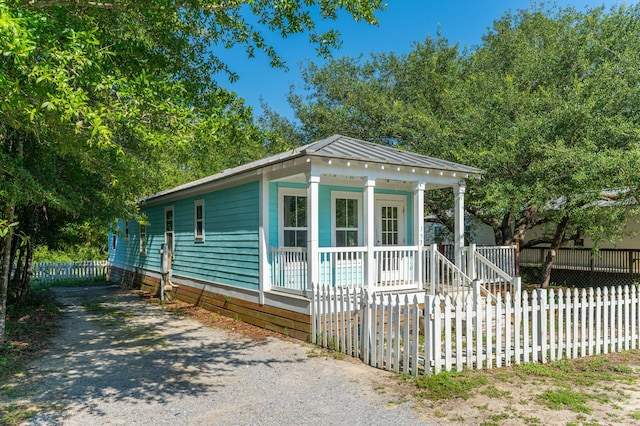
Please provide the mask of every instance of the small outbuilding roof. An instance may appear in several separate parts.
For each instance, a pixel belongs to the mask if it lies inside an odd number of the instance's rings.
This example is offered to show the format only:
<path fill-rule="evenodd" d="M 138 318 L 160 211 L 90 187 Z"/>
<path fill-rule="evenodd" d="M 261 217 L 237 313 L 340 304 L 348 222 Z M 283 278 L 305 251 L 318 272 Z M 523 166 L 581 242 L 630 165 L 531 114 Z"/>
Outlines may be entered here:
<path fill-rule="evenodd" d="M 333 135 L 333 136 L 284 152 L 258 160 L 194 181 L 154 194 L 144 199 L 148 201 L 163 196 L 216 181 L 246 172 L 301 157 L 319 157 L 414 167 L 467 174 L 471 176 L 479 176 L 485 172 L 480 169 L 476 168 L 378 144 L 373 143 L 341 135 Z"/>

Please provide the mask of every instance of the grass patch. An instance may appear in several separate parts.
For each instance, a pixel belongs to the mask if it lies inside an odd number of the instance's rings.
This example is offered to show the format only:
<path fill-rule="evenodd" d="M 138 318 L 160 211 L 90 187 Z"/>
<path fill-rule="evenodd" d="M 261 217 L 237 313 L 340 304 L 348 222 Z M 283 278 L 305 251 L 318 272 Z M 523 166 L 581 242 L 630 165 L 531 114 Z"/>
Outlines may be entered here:
<path fill-rule="evenodd" d="M 533 363 L 525 363 L 527 364 L 522 364 L 515 367 L 516 374 L 522 378 L 527 377 L 533 376 L 540 377 L 553 377 L 559 375 L 559 371 L 553 368 L 549 365 Z"/>
<path fill-rule="evenodd" d="M 29 406 L 21 404 L 12 404 L 5 406 L 0 406 L 0 424 L 7 425 L 18 425 L 31 418 L 36 415 L 38 411 L 37 407 Z"/>
<path fill-rule="evenodd" d="M 0 383 L 6 384 L 0 388 L 0 396 L 14 391 L 12 387 L 7 385 L 19 377 L 23 376 L 30 362 L 38 356 L 53 335 L 57 332 L 58 328 L 54 321 L 60 312 L 59 307 L 53 302 L 53 298 L 47 290 L 33 291 L 21 307 L 9 306 L 7 310 L 5 344 L 0 350 Z"/>
<path fill-rule="evenodd" d="M 487 377 L 482 374 L 448 372 L 443 372 L 433 375 L 420 377 L 416 381 L 417 388 L 426 389 L 418 395 L 432 400 L 450 399 L 454 398 L 469 399 L 472 395 L 472 391 L 488 383 Z"/>
<path fill-rule="evenodd" d="M 480 394 L 482 394 L 490 398 L 510 398 L 511 396 L 511 392 L 507 391 L 500 391 L 495 385 L 491 384 L 481 391 L 480 390 Z"/>
<path fill-rule="evenodd" d="M 586 405 L 587 402 L 595 398 L 595 397 L 584 392 L 578 392 L 567 389 L 558 389 L 556 390 L 549 390 L 542 393 L 538 398 L 542 404 L 552 409 L 558 410 L 567 408 L 573 411 L 587 414 L 591 414 L 592 410 Z"/>
<path fill-rule="evenodd" d="M 53 404 L 10 404 L 8 405 L 0 406 L 0 424 L 10 426 L 20 425 L 43 411 L 63 411 L 65 407 Z"/>
<path fill-rule="evenodd" d="M 0 348 L 0 397 L 6 401 L 31 395 L 33 389 L 22 384 L 26 375 L 29 364 L 42 353 L 51 338 L 59 329 L 54 319 L 59 315 L 60 311 L 48 289 L 32 289 L 23 305 L 17 307 L 12 305 L 7 308 L 5 346 Z M 50 406 L 27 404 L 12 404 L 6 403 L 0 405 L 0 424 L 9 426 L 21 424 L 31 418 L 44 409 L 50 409 Z"/>

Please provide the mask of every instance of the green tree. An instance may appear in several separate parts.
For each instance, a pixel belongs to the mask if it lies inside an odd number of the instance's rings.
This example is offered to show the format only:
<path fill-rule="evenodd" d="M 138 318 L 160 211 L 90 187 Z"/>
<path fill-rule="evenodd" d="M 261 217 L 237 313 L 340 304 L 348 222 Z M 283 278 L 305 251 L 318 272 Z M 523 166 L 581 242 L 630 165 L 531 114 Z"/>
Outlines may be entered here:
<path fill-rule="evenodd" d="M 304 71 L 305 82 L 312 89 L 306 94 L 292 94 L 289 98 L 301 125 L 303 141 L 339 132 L 475 166 L 487 170 L 482 180 L 468 183 L 468 211 L 494 228 L 497 244 L 525 243 L 527 231 L 545 225 L 551 231 L 530 243 L 547 242 L 555 249 L 568 240 L 586 234 L 595 239 L 615 239 L 621 235 L 626 217 L 636 211 L 636 204 L 628 201 L 638 183 L 638 145 L 640 133 L 640 74 L 637 67 L 640 54 L 640 6 L 612 8 L 593 8 L 581 13 L 572 8 L 561 9 L 536 7 L 506 15 L 496 21 L 479 46 L 464 53 L 440 37 L 416 45 L 405 55 L 374 55 L 368 60 L 348 58 L 332 61 L 320 68 L 312 64 Z M 429 206 L 446 225 L 447 216 L 440 199 L 430 195 Z M 610 197 L 614 188 L 617 208 L 603 207 L 602 200 Z M 542 286 L 548 285 L 552 257 L 545 264 Z"/>
<path fill-rule="evenodd" d="M 340 10 L 371 23 L 382 3 L 332 0 L 319 2 L 275 1 L 195 1 L 177 3 L 164 0 L 99 2 L 10 0 L 0 4 L 0 144 L 0 220 L 2 279 L 0 283 L 0 345 L 4 339 L 4 322 L 12 259 L 30 258 L 17 252 L 14 236 L 20 234 L 34 243 L 44 238 L 40 233 L 48 225 L 63 226 L 65 221 L 106 220 L 107 216 L 136 217 L 136 199 L 170 185 L 211 173 L 263 154 L 263 135 L 252 122 L 252 113 L 241 100 L 217 86 L 216 79 L 223 75 L 234 80 L 237 76 L 215 54 L 216 49 L 238 44 L 245 46 L 250 57 L 257 51 L 264 51 L 274 66 L 284 66 L 283 60 L 265 39 L 270 32 L 282 37 L 306 31 L 322 56 L 340 44 L 337 31 L 318 33 L 314 24 L 321 19 L 336 19 Z"/>
<path fill-rule="evenodd" d="M 512 217 L 514 230 L 513 240 L 522 243 L 528 230 L 543 223 L 552 230 L 547 241 L 556 250 L 567 240 L 585 233 L 595 239 L 616 239 L 630 210 L 637 210 L 623 198 L 638 182 L 638 145 L 640 133 L 640 115 L 636 106 L 640 100 L 640 76 L 637 69 L 637 59 L 640 55 L 640 8 L 634 8 L 618 7 L 606 13 L 601 7 L 579 12 L 573 9 L 547 10 L 534 9 L 502 17 L 484 38 L 483 44 L 470 58 L 472 69 L 469 75 L 468 102 L 465 119 L 469 143 L 464 156 L 475 164 L 487 163 L 488 173 L 482 184 L 475 186 L 476 196 L 494 217 Z M 603 189 L 625 189 L 619 193 L 618 208 L 602 207 Z M 543 288 L 548 285 L 553 256 L 549 255 L 545 262 L 541 279 Z"/>

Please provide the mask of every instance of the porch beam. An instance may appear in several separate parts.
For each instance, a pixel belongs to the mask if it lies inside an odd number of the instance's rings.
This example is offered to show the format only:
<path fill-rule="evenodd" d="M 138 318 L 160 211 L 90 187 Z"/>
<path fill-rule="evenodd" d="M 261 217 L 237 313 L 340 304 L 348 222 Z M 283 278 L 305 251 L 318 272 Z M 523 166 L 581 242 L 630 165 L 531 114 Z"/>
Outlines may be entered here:
<path fill-rule="evenodd" d="M 466 185 L 464 181 L 461 181 L 458 185 L 454 187 L 454 215 L 454 248 L 455 264 L 458 268 L 462 269 L 462 250 L 464 246 L 464 196 L 466 189 Z"/>
<path fill-rule="evenodd" d="M 363 211 L 364 221 L 364 244 L 367 248 L 366 257 L 365 279 L 364 283 L 371 292 L 374 288 L 376 275 L 374 258 L 375 236 L 375 207 L 374 200 L 375 180 L 367 177 L 363 181 L 364 188 L 363 201 L 364 207 Z"/>
<path fill-rule="evenodd" d="M 308 174 L 307 179 L 308 186 L 307 191 L 307 238 L 308 264 L 307 289 L 311 290 L 314 284 L 319 283 L 319 254 L 318 250 L 319 238 L 319 189 L 320 175 Z"/>
<path fill-rule="evenodd" d="M 418 247 L 418 251 L 416 254 L 414 275 L 416 283 L 422 285 L 423 269 L 423 255 L 422 250 L 424 242 L 424 200 L 425 182 L 419 182 L 414 185 L 413 192 L 414 225 L 413 228 L 413 245 Z"/>
<path fill-rule="evenodd" d="M 428 173 L 423 169 L 416 169 L 413 173 L 411 168 L 403 168 L 399 171 L 391 165 L 382 170 L 379 165 L 366 163 L 363 167 L 353 165 L 347 169 L 339 169 L 333 166 L 317 162 L 312 162 L 314 172 L 327 175 L 338 174 L 344 174 L 356 178 L 362 178 L 363 180 L 388 179 L 403 181 L 408 183 L 423 179 L 431 185 L 438 187 L 452 187 L 458 184 L 461 178 L 460 174 L 446 173 L 441 174 L 435 171 Z"/>

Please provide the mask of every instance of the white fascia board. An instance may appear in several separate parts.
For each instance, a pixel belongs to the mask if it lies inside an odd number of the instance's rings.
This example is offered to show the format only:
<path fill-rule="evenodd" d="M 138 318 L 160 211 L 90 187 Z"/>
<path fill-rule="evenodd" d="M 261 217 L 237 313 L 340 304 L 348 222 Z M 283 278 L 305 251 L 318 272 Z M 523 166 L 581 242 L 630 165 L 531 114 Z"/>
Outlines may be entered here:
<path fill-rule="evenodd" d="M 450 187 L 459 185 L 459 183 L 469 177 L 469 175 L 460 173 L 449 172 L 437 170 L 429 170 L 421 168 L 389 165 L 383 165 L 379 163 L 367 163 L 351 161 L 335 160 L 331 160 L 331 165 L 325 158 L 312 158 L 312 168 L 313 172 L 329 175 L 342 175 L 363 178 L 367 177 L 373 179 L 386 179 L 410 182 L 419 182 L 427 184 L 430 188 L 435 187 Z"/>

